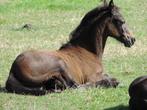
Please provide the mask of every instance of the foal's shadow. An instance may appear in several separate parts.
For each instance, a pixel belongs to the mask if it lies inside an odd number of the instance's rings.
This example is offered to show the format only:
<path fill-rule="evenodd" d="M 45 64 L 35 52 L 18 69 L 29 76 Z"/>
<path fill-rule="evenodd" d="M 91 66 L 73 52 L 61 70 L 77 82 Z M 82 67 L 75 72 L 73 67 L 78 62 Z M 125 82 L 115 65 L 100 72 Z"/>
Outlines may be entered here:
<path fill-rule="evenodd" d="M 122 105 L 118 105 L 118 106 L 110 108 L 103 109 L 106 110 L 129 110 L 129 107 L 127 106 Z"/>
<path fill-rule="evenodd" d="M 7 91 L 5 87 L 0 87 L 0 93 L 7 93 Z"/>

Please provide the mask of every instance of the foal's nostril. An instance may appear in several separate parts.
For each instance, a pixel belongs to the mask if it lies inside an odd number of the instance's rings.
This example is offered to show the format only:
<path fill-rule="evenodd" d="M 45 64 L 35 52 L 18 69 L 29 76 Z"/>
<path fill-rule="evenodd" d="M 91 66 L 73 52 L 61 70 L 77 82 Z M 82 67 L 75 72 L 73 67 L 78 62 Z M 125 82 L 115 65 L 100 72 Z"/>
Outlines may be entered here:
<path fill-rule="evenodd" d="M 133 43 L 137 40 L 134 38 L 131 39 L 132 44 L 135 44 Z"/>
<path fill-rule="evenodd" d="M 133 38 L 133 42 L 137 41 L 135 40 L 137 39 Z"/>

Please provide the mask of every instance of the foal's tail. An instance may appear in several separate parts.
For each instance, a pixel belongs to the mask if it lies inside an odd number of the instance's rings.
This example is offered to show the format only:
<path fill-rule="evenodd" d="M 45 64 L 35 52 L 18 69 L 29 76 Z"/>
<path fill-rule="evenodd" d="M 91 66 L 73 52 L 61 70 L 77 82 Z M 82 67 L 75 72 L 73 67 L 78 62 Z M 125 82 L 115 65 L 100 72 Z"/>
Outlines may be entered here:
<path fill-rule="evenodd" d="M 36 95 L 42 95 L 46 94 L 46 90 L 42 89 L 44 88 L 38 88 L 40 87 L 36 88 L 33 88 L 24 86 L 18 79 L 17 81 L 17 79 L 12 72 L 11 74 L 10 72 L 8 79 L 6 83 L 6 89 L 8 93 L 14 93 L 21 94 Z"/>

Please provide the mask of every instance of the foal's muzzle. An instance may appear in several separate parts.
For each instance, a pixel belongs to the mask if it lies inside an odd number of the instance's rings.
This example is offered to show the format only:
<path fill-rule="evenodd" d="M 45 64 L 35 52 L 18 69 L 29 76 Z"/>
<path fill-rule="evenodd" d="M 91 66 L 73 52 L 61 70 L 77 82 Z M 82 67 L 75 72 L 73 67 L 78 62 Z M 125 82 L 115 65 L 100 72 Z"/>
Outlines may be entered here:
<path fill-rule="evenodd" d="M 127 37 L 129 38 L 124 38 L 124 45 L 127 47 L 131 47 L 135 42 L 136 41 L 135 38 L 131 37 Z"/>

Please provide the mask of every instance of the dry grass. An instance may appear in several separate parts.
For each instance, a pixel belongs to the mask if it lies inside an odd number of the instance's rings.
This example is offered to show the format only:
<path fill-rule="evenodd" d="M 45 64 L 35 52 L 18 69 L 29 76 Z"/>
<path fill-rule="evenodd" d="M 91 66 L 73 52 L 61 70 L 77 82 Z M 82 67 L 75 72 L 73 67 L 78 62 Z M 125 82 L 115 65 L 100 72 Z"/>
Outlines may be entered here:
<path fill-rule="evenodd" d="M 0 0 L 0 6 L 2 4 L 9 3 L 11 1 L 9 0 Z"/>
<path fill-rule="evenodd" d="M 145 54 L 146 54 L 147 50 L 147 46 L 145 42 L 147 42 L 147 39 L 143 39 L 146 40 L 144 42 L 140 40 L 137 40 L 134 45 L 130 48 L 125 48 L 123 45 L 122 43 L 122 45 L 118 44 L 113 45 L 111 44 L 106 45 L 105 54 L 104 53 L 105 56 L 103 57 L 111 57 L 109 58 L 113 57 L 117 56 L 115 57 L 119 56 L 119 57 L 123 56 L 127 56 L 131 55 L 133 57 L 137 56 L 141 56 Z M 114 54 L 109 54 L 112 53 Z"/>

